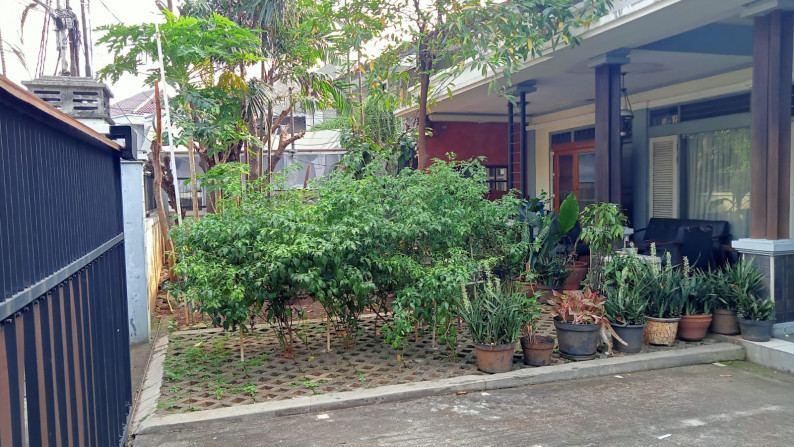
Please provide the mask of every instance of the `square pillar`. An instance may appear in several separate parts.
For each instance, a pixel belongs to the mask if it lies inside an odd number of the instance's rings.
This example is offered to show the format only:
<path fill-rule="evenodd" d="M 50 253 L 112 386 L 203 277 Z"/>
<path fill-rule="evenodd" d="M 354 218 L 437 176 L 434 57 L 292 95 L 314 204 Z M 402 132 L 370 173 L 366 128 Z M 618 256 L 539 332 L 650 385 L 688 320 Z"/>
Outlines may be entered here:
<path fill-rule="evenodd" d="M 770 297 L 775 302 L 776 320 L 775 335 L 794 330 L 794 240 L 790 239 L 791 132 L 792 55 L 794 44 L 794 22 L 792 12 L 782 10 L 780 1 L 757 2 L 744 16 L 752 16 L 754 21 L 753 84 L 751 94 L 751 193 L 750 197 L 751 219 L 751 238 L 735 241 L 732 246 L 764 273 Z"/>
<path fill-rule="evenodd" d="M 526 108 L 528 104 L 527 94 L 537 91 L 535 80 L 528 80 L 520 83 L 516 84 L 513 94 L 518 95 L 518 107 L 519 117 L 518 130 L 519 136 L 518 141 L 519 145 L 518 156 L 518 172 L 519 176 L 518 187 L 520 189 L 522 197 L 527 197 L 529 193 L 528 183 L 530 178 L 527 170 L 529 159 L 528 157 L 529 145 L 533 145 L 532 149 L 534 152 L 534 141 L 530 144 L 526 129 L 528 116 L 527 117 Z M 514 111 L 513 102 L 508 102 L 508 177 L 511 190 L 514 185 L 515 165 L 515 141 L 514 137 L 515 133 Z"/>
<path fill-rule="evenodd" d="M 124 242 L 126 273 L 126 281 L 129 333 L 131 345 L 148 343 L 150 332 L 150 316 L 145 239 L 145 226 L 143 161 L 121 160 L 121 179 L 124 232 Z"/>
<path fill-rule="evenodd" d="M 603 202 L 622 203 L 622 181 L 621 176 L 622 148 L 620 132 L 620 87 L 621 65 L 628 63 L 628 51 L 616 51 L 590 60 L 590 66 L 595 68 L 595 162 L 596 170 L 595 193 L 596 202 Z"/>
<path fill-rule="evenodd" d="M 743 255 L 745 259 L 751 262 L 760 269 L 766 278 L 765 282 L 771 298 L 775 303 L 776 321 L 778 327 L 785 326 L 790 327 L 788 333 L 794 332 L 794 240 L 742 239 L 733 242 L 733 247 Z"/>
<path fill-rule="evenodd" d="M 768 14 L 754 17 L 754 30 L 753 83 L 751 95 L 752 120 L 751 125 L 751 239 L 785 239 L 789 237 L 791 136 L 792 40 L 793 30 L 792 13 L 775 10 Z"/>

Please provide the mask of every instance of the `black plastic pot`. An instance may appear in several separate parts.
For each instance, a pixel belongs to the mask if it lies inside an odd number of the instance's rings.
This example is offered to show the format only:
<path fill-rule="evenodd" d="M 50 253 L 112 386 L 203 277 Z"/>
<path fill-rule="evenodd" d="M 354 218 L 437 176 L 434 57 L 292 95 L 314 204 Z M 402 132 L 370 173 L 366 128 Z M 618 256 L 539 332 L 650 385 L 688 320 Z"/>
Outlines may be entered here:
<path fill-rule="evenodd" d="M 712 323 L 710 328 L 712 332 L 725 335 L 735 335 L 740 333 L 740 331 L 736 315 L 734 311 L 723 309 L 715 309 L 713 314 Z"/>
<path fill-rule="evenodd" d="M 622 339 L 628 344 L 624 345 L 613 337 L 613 350 L 625 353 L 639 353 L 643 344 L 643 332 L 646 325 L 618 325 L 612 324 L 612 328 L 618 335 Z"/>
<path fill-rule="evenodd" d="M 557 334 L 559 350 L 561 357 L 572 360 L 589 360 L 595 358 L 599 337 L 600 324 L 581 324 L 563 323 L 556 316 L 554 322 Z"/>
<path fill-rule="evenodd" d="M 751 341 L 763 342 L 771 340 L 772 327 L 775 321 L 769 320 L 752 320 L 738 319 L 742 337 L 746 340 Z"/>

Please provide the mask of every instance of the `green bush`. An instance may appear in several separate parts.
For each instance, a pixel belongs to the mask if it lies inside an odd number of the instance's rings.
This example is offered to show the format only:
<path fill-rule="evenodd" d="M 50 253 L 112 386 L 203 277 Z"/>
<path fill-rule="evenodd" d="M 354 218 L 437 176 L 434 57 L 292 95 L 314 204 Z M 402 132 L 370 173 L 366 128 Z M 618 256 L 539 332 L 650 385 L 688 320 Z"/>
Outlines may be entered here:
<path fill-rule="evenodd" d="M 220 212 L 176 228 L 173 234 L 178 259 L 176 270 L 181 279 L 175 289 L 198 309 L 212 318 L 213 324 L 232 330 L 245 324 L 264 309 L 267 319 L 276 325 L 285 348 L 289 351 L 294 341 L 293 310 L 288 301 L 303 291 L 321 304 L 339 333 L 345 334 L 345 345 L 354 344 L 360 316 L 367 308 L 384 309 L 387 294 L 396 296 L 387 311 L 393 312 L 393 321 L 384 329 L 387 341 L 400 346 L 409 334 L 427 329 L 437 341 L 454 346 L 461 284 L 475 280 L 479 270 L 514 261 L 519 250 L 513 244 L 522 226 L 514 222 L 520 201 L 511 194 L 497 202 L 486 200 L 485 170 L 479 161 L 437 161 L 425 172 L 404 169 L 396 174 L 388 169 L 389 161 L 376 157 L 368 163 L 348 162 L 361 168 L 355 171 L 335 170 L 329 178 L 316 182 L 310 191 L 288 190 L 269 198 L 257 186 L 240 186 L 238 175 L 210 175 L 215 187 L 225 192 Z"/>

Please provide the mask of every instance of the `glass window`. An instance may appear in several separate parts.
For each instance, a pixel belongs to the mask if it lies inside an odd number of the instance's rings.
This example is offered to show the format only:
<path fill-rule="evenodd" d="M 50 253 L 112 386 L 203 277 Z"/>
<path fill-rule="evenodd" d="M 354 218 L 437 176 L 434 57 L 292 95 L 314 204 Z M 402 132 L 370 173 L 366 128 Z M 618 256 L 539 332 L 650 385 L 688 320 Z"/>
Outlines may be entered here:
<path fill-rule="evenodd" d="M 749 237 L 750 229 L 750 186 L 751 181 L 750 160 L 750 128 L 742 128 L 692 134 L 683 136 L 687 146 L 688 217 L 692 219 L 725 220 L 730 223 L 733 239 Z"/>
<path fill-rule="evenodd" d="M 487 169 L 487 179 L 490 191 L 508 191 L 507 172 L 507 168 L 503 166 L 488 166 Z"/>

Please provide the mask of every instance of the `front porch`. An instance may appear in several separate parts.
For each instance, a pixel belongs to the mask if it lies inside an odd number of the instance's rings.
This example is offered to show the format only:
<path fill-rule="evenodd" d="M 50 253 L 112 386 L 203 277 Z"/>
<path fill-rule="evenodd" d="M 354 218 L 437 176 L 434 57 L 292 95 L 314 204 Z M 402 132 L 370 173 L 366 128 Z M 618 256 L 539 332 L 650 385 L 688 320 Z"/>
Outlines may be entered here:
<path fill-rule="evenodd" d="M 512 187 L 529 197 L 547 191 L 557 204 L 568 194 L 575 193 L 581 204 L 606 201 L 621 203 L 634 228 L 645 228 L 652 217 L 729 221 L 733 249 L 752 256 L 769 278 L 770 294 L 776 302 L 777 322 L 794 322 L 794 281 L 787 266 L 794 261 L 794 245 L 791 241 L 791 169 L 792 15 L 785 1 L 668 2 L 616 2 L 615 13 L 584 33 L 580 47 L 559 49 L 533 61 L 513 78 L 515 104 L 487 92 L 487 80 L 472 78 L 457 80 L 452 98 L 439 99 L 430 116 L 434 134 L 427 148 L 433 158 L 451 152 L 486 156 L 495 196 Z M 620 114 L 630 108 L 633 115 L 630 125 Z"/>

